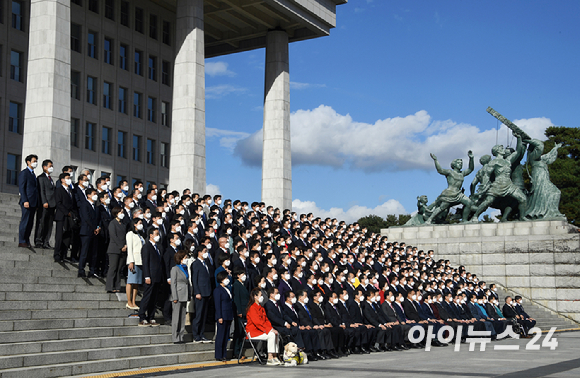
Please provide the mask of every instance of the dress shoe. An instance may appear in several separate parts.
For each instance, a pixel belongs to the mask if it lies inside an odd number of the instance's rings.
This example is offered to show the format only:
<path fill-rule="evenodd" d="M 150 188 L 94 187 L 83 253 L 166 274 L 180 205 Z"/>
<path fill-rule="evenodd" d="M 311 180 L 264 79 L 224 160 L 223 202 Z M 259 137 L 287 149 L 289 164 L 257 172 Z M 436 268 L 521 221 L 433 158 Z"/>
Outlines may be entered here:
<path fill-rule="evenodd" d="M 78 278 L 86 278 L 86 274 L 83 272 L 84 273 L 79 272 L 77 275 Z"/>
<path fill-rule="evenodd" d="M 329 351 L 328 354 L 331 358 L 335 358 L 336 359 L 340 357 L 340 355 L 332 351 Z"/>
<path fill-rule="evenodd" d="M 91 278 L 100 278 L 97 274 L 93 273 L 89 273 L 88 277 Z"/>
<path fill-rule="evenodd" d="M 370 350 L 364 347 L 361 347 L 361 352 L 364 354 L 369 354 L 371 353 Z"/>
<path fill-rule="evenodd" d="M 391 347 L 391 350 L 394 351 L 402 351 L 403 349 L 396 345 L 395 345 Z"/>
<path fill-rule="evenodd" d="M 311 361 L 318 361 L 319 359 L 313 354 L 307 354 L 308 360 Z"/>
<path fill-rule="evenodd" d="M 42 248 L 45 249 L 49 249 L 47 250 L 53 249 L 52 245 L 51 247 L 50 244 L 47 243 L 43 245 Z"/>
<path fill-rule="evenodd" d="M 372 345 L 369 349 L 369 351 L 375 353 L 375 352 L 379 352 L 380 350 L 373 346 Z"/>
<path fill-rule="evenodd" d="M 353 354 L 362 354 L 362 350 L 357 346 L 356 345 L 352 351 Z"/>
<path fill-rule="evenodd" d="M 54 261 L 56 263 L 62 263 L 63 261 L 63 260 L 59 258 L 55 258 Z"/>
<path fill-rule="evenodd" d="M 323 353 L 315 353 L 316 357 L 320 360 L 325 360 L 327 359 Z"/>
<path fill-rule="evenodd" d="M 30 245 L 25 243 L 20 243 L 19 242 L 18 247 L 23 248 L 30 248 Z"/>
<path fill-rule="evenodd" d="M 41 249 L 43 248 L 43 245 L 40 243 L 35 243 L 35 244 L 34 248 Z"/>
<path fill-rule="evenodd" d="M 398 347 L 399 348 L 402 350 L 409 350 L 409 347 L 404 344 L 399 344 Z"/>

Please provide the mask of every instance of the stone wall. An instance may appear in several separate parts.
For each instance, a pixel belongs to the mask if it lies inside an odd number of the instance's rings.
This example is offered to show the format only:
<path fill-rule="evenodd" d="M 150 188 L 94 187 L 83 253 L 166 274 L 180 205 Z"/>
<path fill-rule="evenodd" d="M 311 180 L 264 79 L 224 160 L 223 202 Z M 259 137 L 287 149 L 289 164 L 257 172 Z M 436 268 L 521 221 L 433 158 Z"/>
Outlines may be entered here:
<path fill-rule="evenodd" d="M 464 265 L 468 271 L 474 273 L 487 282 L 496 282 L 564 316 L 580 322 L 580 234 L 577 228 L 564 221 L 536 221 L 530 222 L 484 223 L 475 224 L 429 225 L 417 227 L 395 227 L 381 230 L 382 235 L 387 235 L 390 241 L 404 242 L 424 250 L 434 250 L 436 259 L 448 259 L 455 266 Z"/>

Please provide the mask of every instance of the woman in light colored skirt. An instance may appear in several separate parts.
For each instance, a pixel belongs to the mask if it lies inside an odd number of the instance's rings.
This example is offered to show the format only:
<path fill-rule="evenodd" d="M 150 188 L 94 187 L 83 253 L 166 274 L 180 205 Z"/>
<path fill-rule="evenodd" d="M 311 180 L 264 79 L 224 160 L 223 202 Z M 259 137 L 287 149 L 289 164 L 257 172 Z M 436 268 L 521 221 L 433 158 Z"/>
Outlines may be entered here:
<path fill-rule="evenodd" d="M 143 229 L 143 219 L 135 218 L 133 223 L 130 224 L 130 230 L 126 236 L 128 274 L 126 290 L 128 304 L 125 306 L 130 309 L 137 310 L 139 309 L 135 302 L 139 285 L 143 284 L 141 249 L 145 242 L 145 240 L 142 235 Z"/>
<path fill-rule="evenodd" d="M 184 343 L 185 327 L 186 311 L 187 303 L 191 297 L 192 289 L 190 281 L 190 276 L 186 262 L 188 256 L 186 251 L 182 250 L 174 254 L 174 259 L 177 265 L 172 268 L 170 272 L 171 292 L 171 298 L 173 302 L 172 315 L 172 339 L 175 344 L 179 344 Z"/>

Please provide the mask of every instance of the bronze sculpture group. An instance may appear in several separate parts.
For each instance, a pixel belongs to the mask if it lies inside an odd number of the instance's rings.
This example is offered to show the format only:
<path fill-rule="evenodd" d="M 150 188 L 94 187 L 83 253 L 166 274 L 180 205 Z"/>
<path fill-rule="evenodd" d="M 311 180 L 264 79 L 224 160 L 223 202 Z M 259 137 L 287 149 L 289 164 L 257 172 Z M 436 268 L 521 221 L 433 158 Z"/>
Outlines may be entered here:
<path fill-rule="evenodd" d="M 559 143 L 549 152 L 543 155 L 544 145 L 542 141 L 533 139 L 517 126 L 491 108 L 486 110 L 511 129 L 517 140 L 516 148 L 506 148 L 502 145 L 494 145 L 491 151 L 493 156 L 485 155 L 480 158 L 481 167 L 470 186 L 470 196 L 465 195 L 462 188 L 465 177 L 474 171 L 474 157 L 472 152 L 468 151 L 469 163 L 468 168 L 462 172 L 463 162 L 460 158 L 451 161 L 451 169 L 443 169 L 434 154 L 430 154 L 438 173 L 446 177 L 448 186 L 432 204 L 428 205 L 427 195 L 417 197 L 418 212 L 404 225 L 440 224 L 445 222 L 452 206 L 463 205 L 462 210 L 458 210 L 456 214 L 461 214 L 461 222 L 478 222 L 478 217 L 490 207 L 502 211 L 502 221 L 507 221 L 510 216 L 520 221 L 533 220 L 565 220 L 565 216 L 559 212 L 560 191 L 550 180 L 548 165 L 556 161 Z M 531 169 L 531 189 L 526 191 L 523 175 L 524 169 L 521 162 L 527 150 L 527 161 Z"/>

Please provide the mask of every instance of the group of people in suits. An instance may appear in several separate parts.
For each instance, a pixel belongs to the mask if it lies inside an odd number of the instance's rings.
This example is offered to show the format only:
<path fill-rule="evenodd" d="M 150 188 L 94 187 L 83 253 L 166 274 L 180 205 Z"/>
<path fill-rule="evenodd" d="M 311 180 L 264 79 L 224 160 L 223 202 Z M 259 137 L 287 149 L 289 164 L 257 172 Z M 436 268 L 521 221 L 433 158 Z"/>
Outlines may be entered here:
<path fill-rule="evenodd" d="M 215 333 L 215 358 L 221 361 L 227 358 L 226 348 L 231 337 L 234 356 L 240 354 L 245 337 L 267 341 L 268 364 L 280 365 L 278 342 L 293 341 L 306 352 L 310 361 L 343 357 L 353 354 L 399 351 L 425 346 L 409 340 L 409 330 L 415 326 L 440 328 L 447 324 L 457 331 L 462 325 L 473 325 L 475 329 L 489 331 L 493 340 L 505 332 L 507 326 L 517 321 L 526 333 L 536 322 L 524 312 L 520 298 L 508 298 L 500 310 L 494 284 L 489 287 L 462 266 L 455 268 L 446 260 L 435 260 L 433 251 L 424 251 L 370 232 L 361 225 L 273 208 L 261 202 L 223 201 L 220 195 L 202 196 L 187 189 L 181 192 L 159 189 L 154 185 L 146 190 L 141 182 L 135 182 L 131 191 L 126 181 L 111 189 L 109 178 L 98 178 L 93 189 L 86 171 L 80 174 L 76 184 L 71 183 L 71 167 L 64 167 L 56 182 L 50 175 L 52 162 L 44 160 L 42 179 L 34 177 L 37 156 L 26 157 L 27 167 L 20 174 L 22 217 L 19 246 L 29 246 L 30 222 L 37 208 L 41 208 L 39 242 L 48 247 L 45 231 L 52 216 L 56 222 L 54 261 L 79 260 L 79 277 L 85 277 L 85 264 L 89 264 L 89 276 L 107 275 L 107 291 L 121 291 L 121 278 L 127 277 L 127 308 L 139 310 L 139 326 L 158 326 L 154 316 L 159 308 L 166 323 L 173 326 L 173 343 L 185 343 L 185 326 L 189 313 L 194 343 L 209 343 L 206 333 L 208 322 Z M 447 346 L 443 339 L 434 338 L 432 345 Z M 139 287 L 143 291 L 140 304 L 135 303 Z M 464 326 L 460 338 L 466 339 L 468 327 Z"/>

